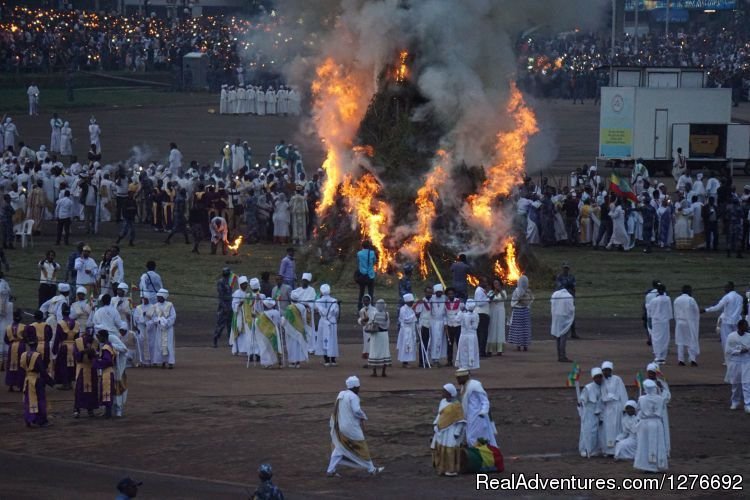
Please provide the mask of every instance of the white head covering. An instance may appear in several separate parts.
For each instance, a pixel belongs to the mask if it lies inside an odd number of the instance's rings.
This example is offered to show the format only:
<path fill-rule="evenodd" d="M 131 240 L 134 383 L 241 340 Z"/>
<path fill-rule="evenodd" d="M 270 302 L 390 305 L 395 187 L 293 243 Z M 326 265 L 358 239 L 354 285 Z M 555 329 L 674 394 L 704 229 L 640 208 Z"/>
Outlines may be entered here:
<path fill-rule="evenodd" d="M 646 393 L 650 394 L 656 391 L 657 386 L 656 382 L 650 379 L 648 379 L 643 382 L 643 387 Z"/>
<path fill-rule="evenodd" d="M 602 369 L 598 367 L 595 367 L 591 369 L 591 377 L 593 378 L 598 375 L 603 375 Z"/>
<path fill-rule="evenodd" d="M 299 301 L 301 292 L 296 289 L 291 292 L 290 293 L 290 299 L 291 301 L 295 302 Z"/>
<path fill-rule="evenodd" d="M 69 284 L 65 283 L 59 283 L 58 286 L 58 292 L 62 293 L 66 293 L 70 291 L 70 287 Z"/>
<path fill-rule="evenodd" d="M 475 309 L 476 305 L 476 301 L 472 299 L 468 299 L 470 300 L 467 300 L 465 306 L 466 310 L 471 311 L 472 311 Z"/>
<path fill-rule="evenodd" d="M 87 293 L 86 287 L 80 286 L 76 288 L 76 294 L 81 294 L 86 295 Z"/>
<path fill-rule="evenodd" d="M 413 302 L 415 299 L 413 294 L 411 293 L 406 293 L 408 294 L 404 294 L 402 298 L 405 303 L 409 302 Z"/>
<path fill-rule="evenodd" d="M 443 285 L 441 284 L 435 284 L 433 287 L 433 292 L 437 293 L 438 292 L 442 292 L 444 289 Z"/>
<path fill-rule="evenodd" d="M 601 366 L 602 371 L 603 370 L 605 369 L 609 369 L 613 370 L 614 367 L 612 362 L 610 361 L 604 361 Z"/>
<path fill-rule="evenodd" d="M 458 392 L 457 389 L 454 384 L 448 383 L 443 386 L 443 389 L 447 391 L 451 396 L 452 397 L 456 397 Z"/>
<path fill-rule="evenodd" d="M 302 280 L 307 280 L 305 281 L 311 282 L 312 280 L 312 274 L 310 273 L 303 273 L 302 278 Z"/>
<path fill-rule="evenodd" d="M 267 298 L 263 300 L 263 305 L 268 309 L 272 309 L 275 305 L 276 303 L 274 299 L 270 298 Z"/>
<path fill-rule="evenodd" d="M 157 292 L 156 296 L 159 297 L 163 297 L 164 299 L 168 298 L 169 294 L 168 290 L 163 288 L 162 288 Z"/>
<path fill-rule="evenodd" d="M 125 283 L 119 283 L 117 288 L 123 290 L 127 291 L 128 289 L 128 285 Z"/>
<path fill-rule="evenodd" d="M 635 409 L 638 409 L 637 402 L 633 400 L 628 400 L 625 405 L 625 407 L 627 407 L 629 406 Z"/>
<path fill-rule="evenodd" d="M 529 285 L 529 281 L 527 276 L 523 275 L 521 276 L 520 276 L 517 283 L 517 287 L 516 291 L 520 294 L 525 294 L 528 289 Z"/>
<path fill-rule="evenodd" d="M 331 289 L 329 285 L 327 284 L 322 284 L 320 287 L 320 291 L 321 295 L 329 295 L 331 291 Z"/>
<path fill-rule="evenodd" d="M 355 376 L 351 376 L 346 379 L 346 385 L 347 389 L 351 389 L 356 387 L 360 387 L 360 380 Z"/>
<path fill-rule="evenodd" d="M 252 290 L 259 290 L 260 288 L 260 282 L 258 278 L 253 278 L 249 280 L 249 285 Z"/>
<path fill-rule="evenodd" d="M 240 285 L 248 283 L 248 278 L 245 276 L 240 276 L 238 279 L 238 285 Z"/>
<path fill-rule="evenodd" d="M 652 363 L 654 362 L 647 364 L 647 371 L 659 372 L 659 365 L 656 363 Z"/>
<path fill-rule="evenodd" d="M 384 299 L 378 299 L 376 302 L 376 309 L 380 312 L 384 312 L 386 308 L 386 303 Z"/>

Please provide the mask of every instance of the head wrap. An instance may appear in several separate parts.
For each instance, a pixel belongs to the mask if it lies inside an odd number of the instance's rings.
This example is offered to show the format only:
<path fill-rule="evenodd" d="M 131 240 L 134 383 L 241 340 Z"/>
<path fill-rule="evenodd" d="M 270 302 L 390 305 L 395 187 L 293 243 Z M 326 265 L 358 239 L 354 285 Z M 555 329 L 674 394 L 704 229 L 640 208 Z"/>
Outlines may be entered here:
<path fill-rule="evenodd" d="M 119 289 L 117 290 L 123 290 L 128 291 L 128 285 L 125 283 L 119 283 L 117 288 Z"/>
<path fill-rule="evenodd" d="M 470 300 L 467 300 L 465 306 L 466 310 L 471 311 L 472 311 L 475 309 L 476 305 L 476 301 L 472 299 L 468 299 Z"/>
<path fill-rule="evenodd" d="M 598 367 L 595 367 L 591 369 L 591 377 L 593 378 L 598 375 L 603 375 L 602 369 Z"/>
<path fill-rule="evenodd" d="M 240 276 L 238 279 L 238 284 L 240 285 L 249 283 L 248 282 L 248 278 L 245 276 Z"/>
<path fill-rule="evenodd" d="M 632 400 L 628 400 L 625 405 L 625 407 L 629 407 L 628 406 L 633 408 L 636 409 L 638 408 L 637 403 L 636 401 Z"/>
<path fill-rule="evenodd" d="M 168 290 L 163 288 L 162 288 L 157 292 L 156 296 L 159 297 L 163 297 L 164 299 L 168 298 L 169 294 Z"/>
<path fill-rule="evenodd" d="M 414 295 L 411 293 L 406 293 L 408 294 L 404 294 L 402 298 L 405 303 L 412 302 L 415 300 Z"/>
<path fill-rule="evenodd" d="M 270 298 L 267 298 L 263 300 L 263 305 L 268 309 L 272 309 L 275 305 L 276 303 L 274 299 Z"/>
<path fill-rule="evenodd" d="M 440 292 L 444 291 L 444 288 L 442 284 L 437 284 L 433 286 L 433 292 Z"/>
<path fill-rule="evenodd" d="M 312 274 L 310 273 L 303 273 L 302 278 L 302 280 L 307 280 L 305 281 L 311 282 L 312 280 Z"/>
<path fill-rule="evenodd" d="M 257 278 L 253 278 L 249 280 L 249 285 L 252 290 L 259 290 L 260 288 L 260 282 Z"/>
<path fill-rule="evenodd" d="M 443 386 L 443 389 L 447 391 L 451 396 L 452 397 L 456 397 L 458 392 L 456 386 L 450 383 L 448 383 Z"/>
<path fill-rule="evenodd" d="M 331 289 L 329 285 L 328 284 L 324 284 L 320 286 L 320 291 L 321 295 L 329 295 L 331 291 Z"/>
<path fill-rule="evenodd" d="M 657 387 L 657 383 L 650 379 L 648 379 L 643 382 L 643 386 L 646 393 L 649 394 L 654 393 Z"/>
<path fill-rule="evenodd" d="M 76 288 L 76 294 L 81 294 L 86 295 L 87 293 L 86 287 L 80 286 Z"/>
<path fill-rule="evenodd" d="M 517 286 L 517 290 L 515 290 L 521 294 L 525 294 L 528 289 L 529 285 L 529 281 L 527 276 L 523 275 L 518 279 Z"/>
<path fill-rule="evenodd" d="M 351 376 L 346 379 L 346 385 L 347 389 L 351 389 L 356 387 L 360 387 L 360 380 L 355 376 Z"/>
<path fill-rule="evenodd" d="M 378 299 L 376 303 L 376 309 L 380 312 L 384 312 L 386 308 L 386 303 L 384 299 Z"/>
<path fill-rule="evenodd" d="M 456 377 L 464 376 L 468 376 L 470 373 L 468 369 L 464 368 L 460 368 L 454 372 Z"/>
<path fill-rule="evenodd" d="M 601 366 L 602 371 L 603 370 L 605 369 L 609 369 L 613 370 L 614 367 L 612 362 L 610 361 L 604 361 Z"/>
<path fill-rule="evenodd" d="M 656 363 L 652 363 L 654 362 L 647 364 L 647 371 L 658 372 L 659 370 L 659 365 Z"/>
<path fill-rule="evenodd" d="M 58 285 L 58 292 L 62 293 L 66 293 L 70 291 L 70 288 L 69 284 L 65 283 L 61 283 L 59 284 Z"/>

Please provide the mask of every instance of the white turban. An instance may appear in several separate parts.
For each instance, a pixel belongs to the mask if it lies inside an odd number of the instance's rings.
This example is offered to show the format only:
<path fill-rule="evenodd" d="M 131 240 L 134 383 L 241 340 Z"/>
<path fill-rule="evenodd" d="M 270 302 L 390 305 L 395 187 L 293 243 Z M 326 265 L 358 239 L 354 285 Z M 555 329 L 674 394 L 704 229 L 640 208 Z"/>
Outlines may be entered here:
<path fill-rule="evenodd" d="M 467 299 L 465 306 L 466 310 L 471 311 L 475 310 L 476 304 L 475 300 L 471 299 L 469 299 L 468 301 Z"/>
<path fill-rule="evenodd" d="M 86 287 L 80 286 L 78 288 L 77 286 L 76 292 L 77 294 L 81 294 L 86 295 L 87 293 Z"/>
<path fill-rule="evenodd" d="M 602 371 L 603 370 L 605 369 L 609 369 L 613 370 L 614 367 L 612 362 L 610 361 L 604 361 L 601 366 Z"/>
<path fill-rule="evenodd" d="M 625 405 L 625 407 L 631 407 L 635 409 L 638 409 L 637 402 L 633 400 L 628 400 Z"/>
<path fill-rule="evenodd" d="M 404 294 L 402 298 L 405 303 L 408 302 L 413 302 L 415 299 L 413 294 L 411 293 L 406 293 L 408 294 Z"/>
<path fill-rule="evenodd" d="M 263 300 L 263 305 L 268 309 L 272 309 L 275 305 L 276 303 L 274 299 L 270 298 L 267 298 Z"/>
<path fill-rule="evenodd" d="M 656 363 L 652 363 L 654 362 L 647 364 L 647 371 L 658 372 L 659 370 L 659 365 Z"/>
<path fill-rule="evenodd" d="M 123 290 L 128 291 L 128 285 L 125 283 L 119 283 L 117 288 Z"/>
<path fill-rule="evenodd" d="M 329 295 L 331 291 L 331 289 L 329 285 L 328 284 L 324 284 L 320 286 L 320 291 L 321 295 Z"/>
<path fill-rule="evenodd" d="M 296 289 L 291 292 L 290 293 L 290 299 L 291 301 L 295 302 L 299 301 L 301 292 L 300 292 Z"/>
<path fill-rule="evenodd" d="M 351 376 L 346 379 L 346 385 L 347 389 L 351 389 L 356 387 L 360 387 L 360 380 L 355 376 Z"/>
<path fill-rule="evenodd" d="M 238 284 L 240 285 L 248 283 L 248 278 L 245 276 L 240 276 L 238 279 Z"/>
<path fill-rule="evenodd" d="M 650 379 L 648 379 L 644 381 L 643 384 L 644 389 L 648 390 L 649 389 L 653 389 L 657 387 L 657 383 Z"/>
<path fill-rule="evenodd" d="M 444 289 L 443 285 L 441 284 L 437 284 L 433 286 L 433 292 L 437 293 L 438 292 L 442 292 Z"/>
<path fill-rule="evenodd" d="M 66 293 L 70 291 L 70 288 L 69 284 L 65 283 L 61 283 L 59 284 L 58 285 L 58 292 L 62 293 Z"/>
<path fill-rule="evenodd" d="M 457 389 L 454 384 L 448 383 L 443 386 L 443 389 L 447 391 L 451 396 L 452 397 L 456 397 L 457 395 Z"/>
<path fill-rule="evenodd" d="M 598 367 L 595 367 L 591 369 L 591 377 L 593 378 L 598 375 L 603 375 L 602 369 Z"/>
<path fill-rule="evenodd" d="M 312 274 L 310 273 L 303 273 L 302 278 L 302 280 L 307 280 L 305 281 L 311 282 L 312 280 Z"/>
<path fill-rule="evenodd" d="M 252 290 L 259 290 L 260 288 L 260 282 L 257 278 L 253 278 L 249 280 L 249 285 Z"/>
<path fill-rule="evenodd" d="M 163 288 L 162 288 L 157 292 L 156 296 L 159 297 L 163 297 L 164 299 L 168 298 L 169 294 L 168 290 Z"/>

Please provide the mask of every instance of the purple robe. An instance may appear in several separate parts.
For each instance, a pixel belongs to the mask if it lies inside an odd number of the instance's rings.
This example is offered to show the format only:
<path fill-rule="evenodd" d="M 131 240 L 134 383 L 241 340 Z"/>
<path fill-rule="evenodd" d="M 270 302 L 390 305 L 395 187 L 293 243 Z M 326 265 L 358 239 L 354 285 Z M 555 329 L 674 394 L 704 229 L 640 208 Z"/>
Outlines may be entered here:
<path fill-rule="evenodd" d="M 33 366 L 29 367 L 29 371 L 35 372 L 40 375 L 33 386 L 24 384 L 24 418 L 27 425 L 43 425 L 47 423 L 46 385 L 52 384 L 52 380 L 48 374 L 41 356 L 39 356 Z M 32 413 L 30 406 L 30 400 L 29 395 L 30 391 L 35 391 L 37 400 L 37 409 L 36 413 Z M 23 354 L 22 358 L 27 357 L 29 358 L 33 355 L 33 351 L 28 351 Z"/>
<path fill-rule="evenodd" d="M 75 364 L 69 367 L 67 362 L 68 354 L 68 349 L 73 348 L 64 342 L 67 338 L 67 334 L 63 330 L 58 323 L 54 344 L 51 352 L 57 356 L 54 362 L 54 373 L 55 383 L 65 385 L 70 385 L 76 378 Z M 71 330 L 75 327 L 75 321 L 69 318 L 63 320 Z"/>
<path fill-rule="evenodd" d="M 114 370 L 109 370 L 109 373 L 103 373 L 101 382 L 99 385 L 99 397 L 100 405 L 106 408 L 111 408 L 115 397 L 116 390 Z M 94 365 L 97 369 L 105 371 L 108 368 L 114 368 L 114 359 L 112 353 L 108 350 L 104 349 L 104 346 L 102 346 L 100 358 L 96 360 Z M 104 377 L 109 377 L 110 387 L 110 394 L 109 401 L 105 401 L 104 392 Z M 104 344 L 108 346 L 110 344 Z"/>
<path fill-rule="evenodd" d="M 13 370 L 10 369 L 11 363 L 10 357 L 12 354 L 12 347 L 13 343 L 9 338 L 7 332 L 4 337 L 4 341 L 8 346 L 8 359 L 6 369 L 5 384 L 10 387 L 22 388 L 25 377 L 25 373 L 20 367 L 20 360 L 26 349 L 25 341 L 21 340 L 15 341 L 17 345 L 16 361 L 17 369 Z M 24 328 L 24 326 L 19 324 L 14 324 L 9 327 L 10 328 L 16 327 L 20 332 L 22 339 Z"/>
<path fill-rule="evenodd" d="M 43 351 L 39 351 L 43 356 L 43 362 L 46 369 L 49 365 L 50 359 L 51 359 L 50 348 L 49 344 L 52 339 L 52 330 L 50 326 L 45 324 L 44 331 L 44 337 L 43 339 L 37 336 L 35 327 L 33 326 L 35 323 L 26 326 L 26 334 L 25 338 L 28 338 L 28 335 L 32 335 L 36 337 L 38 342 L 38 345 L 43 346 Z"/>
<path fill-rule="evenodd" d="M 74 350 L 74 356 L 77 364 L 76 368 L 77 372 L 75 388 L 75 409 L 96 410 L 99 406 L 99 393 L 98 372 L 95 364 L 96 360 L 95 355 L 92 360 L 85 350 L 90 347 L 91 341 L 86 335 L 84 342 L 85 347 L 83 351 L 78 348 L 79 342 L 77 340 Z M 89 370 L 91 383 L 89 391 L 85 391 L 83 370 Z M 85 366 L 84 361 L 91 359 L 90 366 Z"/>

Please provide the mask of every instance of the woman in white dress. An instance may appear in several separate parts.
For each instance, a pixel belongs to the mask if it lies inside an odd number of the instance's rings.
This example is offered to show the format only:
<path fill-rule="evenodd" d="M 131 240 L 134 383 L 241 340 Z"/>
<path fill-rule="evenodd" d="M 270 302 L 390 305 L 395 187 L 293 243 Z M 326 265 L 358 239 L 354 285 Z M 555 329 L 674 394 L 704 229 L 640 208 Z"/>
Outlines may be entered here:
<path fill-rule="evenodd" d="M 653 472 L 668 470 L 668 455 L 665 436 L 665 425 L 663 419 L 664 403 L 663 396 L 659 395 L 656 383 L 652 380 L 645 380 L 643 386 L 646 393 L 638 399 L 639 421 L 637 429 L 637 439 L 634 468 L 642 471 Z"/>
<path fill-rule="evenodd" d="M 61 155 L 66 156 L 72 155 L 72 142 L 73 138 L 72 134 L 72 130 L 68 122 L 66 121 L 61 129 L 60 135 L 61 135 L 60 151 Z"/>
<path fill-rule="evenodd" d="M 417 358 L 417 343 L 416 330 L 417 318 L 413 308 L 415 300 L 413 294 L 409 293 L 403 296 L 404 305 L 399 309 L 399 332 L 397 340 L 398 361 L 402 363 L 402 367 L 406 368 L 410 362 L 415 362 Z"/>
<path fill-rule="evenodd" d="M 362 359 L 367 360 L 370 352 L 370 334 L 365 327 L 367 324 L 371 323 L 376 310 L 375 306 L 371 305 L 372 298 L 369 294 L 365 294 L 362 299 L 363 307 L 360 309 L 357 322 L 362 327 L 363 339 Z M 364 368 L 368 368 L 369 364 L 365 363 Z"/>
<path fill-rule="evenodd" d="M 507 294 L 503 287 L 502 281 L 496 278 L 493 282 L 492 289 L 488 294 L 490 301 L 490 315 L 489 332 L 486 350 L 486 354 L 490 356 L 494 353 L 498 355 L 502 355 L 505 341 L 506 314 L 505 309 L 505 302 L 507 298 Z"/>
<path fill-rule="evenodd" d="M 477 303 L 472 299 L 468 299 L 465 305 L 465 310 L 461 315 L 461 331 L 454 365 L 460 369 L 476 370 L 480 368 L 480 357 L 477 330 L 479 322 L 479 315 L 474 312 Z"/>
<path fill-rule="evenodd" d="M 386 378 L 386 368 L 391 365 L 391 358 L 389 344 L 389 333 L 390 319 L 389 314 L 386 309 L 386 304 L 383 299 L 379 299 L 376 303 L 375 312 L 370 323 L 366 327 L 370 334 L 370 350 L 368 360 L 368 364 L 372 369 L 372 376 L 377 378 L 377 368 L 381 367 L 381 376 Z"/>
<path fill-rule="evenodd" d="M 274 212 L 272 217 L 274 228 L 274 241 L 277 243 L 281 243 L 286 244 L 288 240 L 290 229 L 290 223 L 291 219 L 290 214 L 289 205 L 284 194 L 279 194 L 274 206 Z"/>

